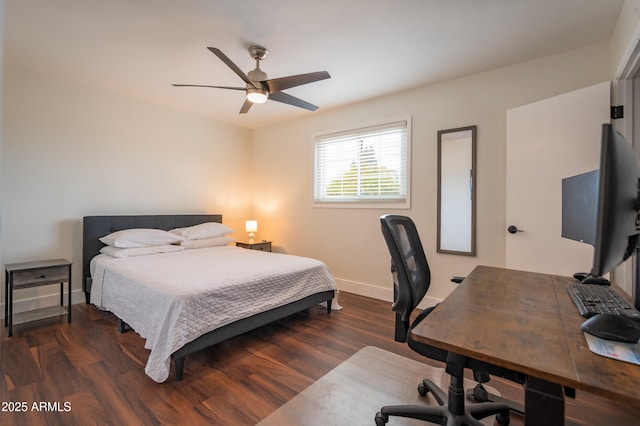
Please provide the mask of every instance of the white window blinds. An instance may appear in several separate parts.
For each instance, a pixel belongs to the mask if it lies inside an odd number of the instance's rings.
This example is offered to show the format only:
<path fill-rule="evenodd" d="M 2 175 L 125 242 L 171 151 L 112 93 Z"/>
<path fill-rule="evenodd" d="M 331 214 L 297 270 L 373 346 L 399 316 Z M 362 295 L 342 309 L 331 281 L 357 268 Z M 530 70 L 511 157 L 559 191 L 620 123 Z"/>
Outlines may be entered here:
<path fill-rule="evenodd" d="M 315 141 L 314 203 L 408 203 L 409 141 L 408 121 L 404 120 L 348 131 L 318 136 Z"/>

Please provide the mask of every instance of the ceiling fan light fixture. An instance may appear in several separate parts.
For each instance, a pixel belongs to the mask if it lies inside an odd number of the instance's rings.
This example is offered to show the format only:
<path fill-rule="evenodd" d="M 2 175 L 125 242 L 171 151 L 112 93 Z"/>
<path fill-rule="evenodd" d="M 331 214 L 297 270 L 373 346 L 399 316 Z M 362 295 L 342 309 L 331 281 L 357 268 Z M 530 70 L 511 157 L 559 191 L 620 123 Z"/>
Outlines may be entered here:
<path fill-rule="evenodd" d="M 268 93 L 265 88 L 261 88 L 247 87 L 247 93 L 246 97 L 250 102 L 255 103 L 265 103 L 268 98 Z"/>

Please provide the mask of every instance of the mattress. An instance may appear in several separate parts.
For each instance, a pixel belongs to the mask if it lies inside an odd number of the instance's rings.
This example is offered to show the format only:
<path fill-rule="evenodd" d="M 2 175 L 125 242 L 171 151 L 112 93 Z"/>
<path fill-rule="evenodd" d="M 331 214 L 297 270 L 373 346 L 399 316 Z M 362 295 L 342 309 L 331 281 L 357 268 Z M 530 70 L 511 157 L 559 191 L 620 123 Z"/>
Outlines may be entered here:
<path fill-rule="evenodd" d="M 264 311 L 282 306 L 315 293 L 337 289 L 327 265 L 317 260 L 298 256 L 250 250 L 229 246 L 220 246 L 126 258 L 117 258 L 101 254 L 91 260 L 91 271 L 93 282 L 91 290 L 91 303 L 116 315 L 146 340 L 145 347 L 151 350 L 145 371 L 155 382 L 163 382 L 168 378 L 171 354 L 189 342 L 212 330 Z"/>

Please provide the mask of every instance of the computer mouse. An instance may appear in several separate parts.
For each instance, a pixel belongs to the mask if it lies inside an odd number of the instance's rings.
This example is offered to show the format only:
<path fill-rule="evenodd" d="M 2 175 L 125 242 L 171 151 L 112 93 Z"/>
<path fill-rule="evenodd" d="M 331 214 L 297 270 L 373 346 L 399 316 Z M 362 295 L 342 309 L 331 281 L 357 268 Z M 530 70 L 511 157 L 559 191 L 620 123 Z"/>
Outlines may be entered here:
<path fill-rule="evenodd" d="M 637 343 L 640 339 L 640 323 L 623 315 L 612 314 L 608 313 L 602 313 L 594 316 L 585 321 L 581 326 L 581 330 L 600 338 L 628 343 Z"/>

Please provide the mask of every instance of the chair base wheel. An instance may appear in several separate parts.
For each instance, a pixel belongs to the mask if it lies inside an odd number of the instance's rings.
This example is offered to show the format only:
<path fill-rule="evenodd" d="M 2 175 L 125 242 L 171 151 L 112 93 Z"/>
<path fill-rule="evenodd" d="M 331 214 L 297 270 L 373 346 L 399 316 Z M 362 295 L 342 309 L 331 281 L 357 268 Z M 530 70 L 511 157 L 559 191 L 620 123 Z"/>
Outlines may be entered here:
<path fill-rule="evenodd" d="M 424 383 L 420 383 L 418 386 L 418 391 L 421 396 L 425 396 L 429 393 L 429 389 L 425 385 Z"/>
<path fill-rule="evenodd" d="M 473 400 L 477 402 L 485 402 L 489 401 L 488 391 L 486 390 L 482 384 L 479 383 L 474 387 L 473 392 Z"/>
<path fill-rule="evenodd" d="M 502 426 L 508 426 L 510 422 L 510 417 L 509 413 L 500 413 L 496 414 L 496 421 Z"/>
<path fill-rule="evenodd" d="M 383 414 L 380 412 L 378 412 L 375 417 L 375 420 L 376 426 L 383 426 L 387 424 L 388 420 L 388 416 Z"/>

